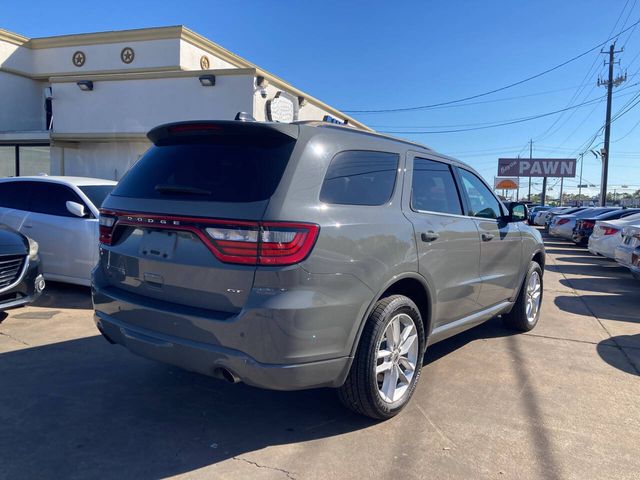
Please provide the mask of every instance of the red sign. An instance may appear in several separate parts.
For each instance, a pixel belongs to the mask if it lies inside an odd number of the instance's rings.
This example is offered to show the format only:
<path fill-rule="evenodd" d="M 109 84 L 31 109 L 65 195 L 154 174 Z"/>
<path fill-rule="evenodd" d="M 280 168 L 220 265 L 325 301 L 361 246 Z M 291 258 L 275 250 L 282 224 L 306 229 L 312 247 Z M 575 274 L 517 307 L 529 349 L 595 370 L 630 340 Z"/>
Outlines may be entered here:
<path fill-rule="evenodd" d="M 532 159 L 510 158 L 499 158 L 498 172 L 498 176 L 531 177 L 576 177 L 576 159 L 570 158 L 536 158 Z"/>

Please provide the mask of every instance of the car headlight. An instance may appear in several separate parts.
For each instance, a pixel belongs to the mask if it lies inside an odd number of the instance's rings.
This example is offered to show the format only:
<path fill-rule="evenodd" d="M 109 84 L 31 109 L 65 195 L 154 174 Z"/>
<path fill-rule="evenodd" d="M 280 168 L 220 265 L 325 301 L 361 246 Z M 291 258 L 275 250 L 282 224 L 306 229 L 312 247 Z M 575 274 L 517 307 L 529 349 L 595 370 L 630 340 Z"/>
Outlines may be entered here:
<path fill-rule="evenodd" d="M 36 259 L 38 252 L 39 247 L 37 242 L 34 240 L 30 238 L 28 238 L 29 248 L 29 259 L 34 260 Z"/>

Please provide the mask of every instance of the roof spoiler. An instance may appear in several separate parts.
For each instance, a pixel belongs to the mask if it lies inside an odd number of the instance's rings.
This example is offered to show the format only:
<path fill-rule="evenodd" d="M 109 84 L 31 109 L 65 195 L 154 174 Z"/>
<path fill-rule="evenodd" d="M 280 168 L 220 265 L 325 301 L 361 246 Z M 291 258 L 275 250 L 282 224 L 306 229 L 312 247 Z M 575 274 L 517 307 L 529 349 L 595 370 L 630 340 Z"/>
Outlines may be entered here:
<path fill-rule="evenodd" d="M 244 121 L 210 120 L 194 120 L 164 124 L 156 127 L 149 131 L 147 136 L 152 143 L 158 146 L 172 144 L 177 142 L 205 140 L 211 137 L 253 136 L 262 137 L 281 137 L 297 140 L 299 132 L 299 126 L 292 124 Z"/>

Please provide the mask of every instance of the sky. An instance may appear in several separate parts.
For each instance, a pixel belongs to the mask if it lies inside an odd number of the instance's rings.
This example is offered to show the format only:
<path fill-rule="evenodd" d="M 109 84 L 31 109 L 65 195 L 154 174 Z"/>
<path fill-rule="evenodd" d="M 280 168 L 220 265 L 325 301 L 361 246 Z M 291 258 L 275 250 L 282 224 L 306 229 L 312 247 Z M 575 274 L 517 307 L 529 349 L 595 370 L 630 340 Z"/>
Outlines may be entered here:
<path fill-rule="evenodd" d="M 111 0 L 93 8 L 91 2 L 59 1 L 0 2 L 0 27 L 31 37 L 182 24 L 342 111 L 400 109 L 454 101 L 497 89 L 541 73 L 593 48 L 640 20 L 640 0 L 558 0 L 413 1 L 391 2 L 375 1 L 216 1 L 144 2 Z M 497 172 L 497 157 L 529 156 L 528 140 L 533 139 L 533 157 L 575 157 L 584 151 L 584 183 L 600 184 L 601 162 L 589 150 L 602 148 L 602 127 L 605 120 L 605 88 L 595 83 L 606 75 L 605 57 L 598 48 L 547 74 L 496 93 L 435 108 L 396 112 L 352 113 L 356 118 L 373 128 L 422 143 L 474 166 L 490 183 Z M 626 112 L 612 124 L 609 180 L 610 190 L 633 191 L 640 189 L 640 105 L 633 106 L 640 91 L 640 25 L 617 36 L 616 50 L 625 49 L 616 56 L 615 75 L 627 73 L 627 80 L 614 90 L 613 113 Z M 488 128 L 484 127 L 543 114 L 535 120 Z M 565 191 L 576 193 L 578 178 L 565 181 Z M 550 195 L 556 196 L 560 186 L 552 179 Z M 540 190 L 539 181 L 534 180 L 533 193 Z M 549 114 L 567 108 L 565 112 Z"/>

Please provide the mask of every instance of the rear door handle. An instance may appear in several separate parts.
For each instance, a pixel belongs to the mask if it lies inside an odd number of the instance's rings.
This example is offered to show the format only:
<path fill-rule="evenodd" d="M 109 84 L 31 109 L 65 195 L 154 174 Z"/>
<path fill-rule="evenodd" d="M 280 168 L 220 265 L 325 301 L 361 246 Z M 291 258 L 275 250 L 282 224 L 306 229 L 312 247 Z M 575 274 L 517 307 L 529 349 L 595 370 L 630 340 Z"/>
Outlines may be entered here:
<path fill-rule="evenodd" d="M 425 232 L 421 233 L 421 240 L 424 242 L 431 242 L 436 240 L 439 238 L 439 234 L 435 232 L 431 231 L 427 232 Z"/>
<path fill-rule="evenodd" d="M 489 233 L 482 233 L 481 237 L 483 241 L 489 241 L 493 239 L 494 237 L 494 235 Z"/>

